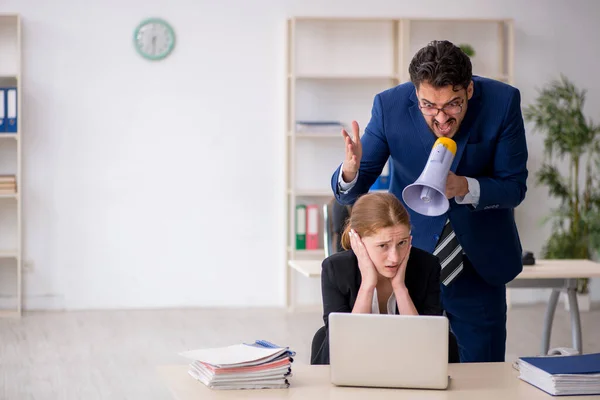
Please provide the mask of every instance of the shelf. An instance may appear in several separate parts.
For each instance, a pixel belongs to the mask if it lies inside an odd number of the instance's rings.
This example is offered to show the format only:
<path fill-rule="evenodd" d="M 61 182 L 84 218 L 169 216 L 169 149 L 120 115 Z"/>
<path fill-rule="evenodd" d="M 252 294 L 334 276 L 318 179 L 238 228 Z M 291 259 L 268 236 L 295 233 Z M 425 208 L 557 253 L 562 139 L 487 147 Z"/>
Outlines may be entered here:
<path fill-rule="evenodd" d="M 473 75 L 492 79 L 500 81 L 505 83 L 510 81 L 511 79 L 512 78 L 508 75 L 504 74 L 496 75 L 498 74 L 485 74 L 473 73 Z"/>
<path fill-rule="evenodd" d="M 333 197 L 334 195 L 332 191 L 330 190 L 296 190 L 295 193 L 296 196 L 309 197 Z M 292 194 L 292 191 L 288 189 L 288 194 Z"/>
<path fill-rule="evenodd" d="M 13 258 L 17 259 L 19 256 L 18 251 L 16 250 L 0 250 L 0 259 Z"/>
<path fill-rule="evenodd" d="M 288 75 L 288 78 L 292 79 L 315 80 L 397 80 L 401 79 L 397 76 L 389 75 L 373 75 L 351 74 L 298 74 L 296 75 Z"/>
<path fill-rule="evenodd" d="M 10 304 L 5 304 L 5 308 L 0 310 L 0 318 L 20 318 L 22 309 L 23 282 L 21 256 L 23 229 L 22 224 L 23 216 L 22 197 L 19 192 L 22 184 L 23 160 L 22 143 L 21 136 L 23 132 L 21 124 L 25 118 L 22 112 L 23 95 L 22 84 L 22 33 L 21 18 L 19 14 L 0 14 L 0 56 L 2 61 L 0 65 L 0 87 L 16 89 L 16 104 L 10 104 L 10 109 L 16 111 L 17 125 L 18 132 L 0 132 L 0 158 L 2 162 L 2 175 L 12 175 L 15 179 L 16 186 L 9 185 L 10 180 L 6 180 L 5 188 L 0 193 L 0 214 L 2 218 L 2 233 L 0 247 L 0 259 L 4 260 L 8 267 L 9 263 L 16 267 L 16 273 L 11 274 L 15 277 L 2 282 L 1 298 L 10 299 Z M 6 98 L 4 104 L 8 106 Z"/>
<path fill-rule="evenodd" d="M 325 254 L 325 249 L 322 248 L 318 249 L 294 249 L 290 247 L 288 247 L 288 251 L 292 252 L 293 251 L 298 255 L 314 256 L 323 255 Z"/>
<path fill-rule="evenodd" d="M 306 21 L 311 22 L 385 22 L 398 22 L 404 20 L 401 18 L 377 17 L 363 17 L 341 16 L 339 17 L 335 16 L 331 17 L 327 16 L 296 16 L 291 19 L 297 22 L 302 22 Z M 412 22 L 442 22 L 465 23 L 479 23 L 483 22 L 494 23 L 508 23 L 512 21 L 511 19 L 475 18 L 425 18 L 422 17 L 418 18 L 411 18 L 403 19 Z"/>
<path fill-rule="evenodd" d="M 297 271 L 306 277 L 310 278 L 321 277 L 321 268 L 322 260 L 288 260 L 288 266 Z"/>
<path fill-rule="evenodd" d="M 0 318 L 20 318 L 21 314 L 18 310 L 0 310 Z"/>
<path fill-rule="evenodd" d="M 410 18 L 409 21 L 412 22 L 422 22 L 451 23 L 507 23 L 511 21 L 510 19 L 503 19 L 481 18 L 422 18 Z"/>
<path fill-rule="evenodd" d="M 294 137 L 298 139 L 338 139 L 342 141 L 343 143 L 343 137 L 341 133 L 341 129 L 340 128 L 340 132 L 336 133 L 298 133 L 292 134 L 294 133 L 290 132 L 288 134 L 289 137 Z"/>
<path fill-rule="evenodd" d="M 434 39 L 444 38 L 459 46 L 465 44 L 471 45 L 476 53 L 471 59 L 473 75 L 484 77 L 513 85 L 514 73 L 514 20 L 502 18 L 408 18 L 318 17 L 301 16 L 290 18 L 287 25 L 287 57 L 284 77 L 287 88 L 285 127 L 281 132 L 286 146 L 286 242 L 285 247 L 286 301 L 289 307 L 294 298 L 292 277 L 296 276 L 296 271 L 307 277 L 319 277 L 324 250 L 295 250 L 296 225 L 300 220 L 294 208 L 300 204 L 321 206 L 319 213 L 319 240 L 323 239 L 324 221 L 323 205 L 335 196 L 329 185 L 332 174 L 344 160 L 346 148 L 343 144 L 342 127 L 336 128 L 313 126 L 308 129 L 295 124 L 299 121 L 338 121 L 347 125 L 345 129 L 351 134 L 350 121 L 357 120 L 363 134 L 370 121 L 375 96 L 396 86 L 410 81 L 408 67 L 415 54 Z M 388 192 L 388 190 L 372 190 L 369 192 Z M 352 58 L 353 53 L 361 56 Z"/>

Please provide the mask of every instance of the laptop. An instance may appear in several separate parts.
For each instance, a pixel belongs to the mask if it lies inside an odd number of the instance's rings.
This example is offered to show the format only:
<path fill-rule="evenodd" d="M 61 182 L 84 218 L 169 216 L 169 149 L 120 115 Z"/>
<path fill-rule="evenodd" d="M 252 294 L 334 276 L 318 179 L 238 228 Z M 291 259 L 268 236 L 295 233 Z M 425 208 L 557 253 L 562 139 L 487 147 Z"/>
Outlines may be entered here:
<path fill-rule="evenodd" d="M 448 366 L 449 325 L 446 316 L 409 316 L 381 314 L 330 313 L 329 318 L 330 379 L 334 385 L 345 386 L 403 388 L 424 389 L 447 389 L 449 383 Z"/>

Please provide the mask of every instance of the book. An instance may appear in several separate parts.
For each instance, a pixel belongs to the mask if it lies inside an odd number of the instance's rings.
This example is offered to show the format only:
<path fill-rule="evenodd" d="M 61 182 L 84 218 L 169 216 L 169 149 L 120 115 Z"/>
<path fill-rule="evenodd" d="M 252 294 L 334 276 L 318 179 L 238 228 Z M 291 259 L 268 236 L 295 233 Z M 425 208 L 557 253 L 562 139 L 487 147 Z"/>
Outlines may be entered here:
<path fill-rule="evenodd" d="M 554 396 L 569 395 L 595 395 L 600 394 L 600 353 L 593 354 L 560 356 L 524 357 L 518 358 L 519 379 L 520 379 Z"/>
<path fill-rule="evenodd" d="M 289 387 L 292 374 L 292 364 L 295 352 L 286 347 L 281 347 L 267 341 L 258 340 L 253 343 L 243 343 L 222 347 L 201 349 L 182 352 L 180 355 L 191 360 L 189 367 L 188 374 L 211 389 L 218 390 L 245 389 L 284 389 Z"/>
<path fill-rule="evenodd" d="M 341 134 L 341 130 L 346 126 L 339 121 L 308 121 L 304 120 L 302 121 L 296 121 L 296 125 L 295 128 L 298 133 L 310 133 L 331 134 L 335 133 L 337 134 Z"/>

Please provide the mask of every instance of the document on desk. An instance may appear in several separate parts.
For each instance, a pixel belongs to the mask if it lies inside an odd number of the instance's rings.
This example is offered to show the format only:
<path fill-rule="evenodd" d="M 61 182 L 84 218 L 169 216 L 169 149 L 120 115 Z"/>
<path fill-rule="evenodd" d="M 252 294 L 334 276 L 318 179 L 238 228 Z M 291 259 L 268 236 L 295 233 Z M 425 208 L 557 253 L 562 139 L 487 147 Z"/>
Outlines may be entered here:
<path fill-rule="evenodd" d="M 238 344 L 224 347 L 193 350 L 180 353 L 183 357 L 191 360 L 188 371 L 189 375 L 201 382 L 211 389 L 255 389 L 288 388 L 290 384 L 289 379 L 292 375 L 291 366 L 295 353 L 286 347 L 280 347 L 265 341 L 257 341 L 250 344 Z"/>
<path fill-rule="evenodd" d="M 210 348 L 193 350 L 180 353 L 181 356 L 193 360 L 201 360 L 208 364 L 218 367 L 235 366 L 243 366 L 258 365 L 276 358 L 287 351 L 285 348 L 262 348 L 251 346 L 244 344 L 237 344 L 229 346 L 216 348 Z"/>
<path fill-rule="evenodd" d="M 518 361 L 519 369 L 520 373 L 519 378 L 552 395 L 558 396 L 563 395 L 595 395 L 600 394 L 600 353 L 592 354 L 565 356 L 527 357 L 521 357 Z"/>

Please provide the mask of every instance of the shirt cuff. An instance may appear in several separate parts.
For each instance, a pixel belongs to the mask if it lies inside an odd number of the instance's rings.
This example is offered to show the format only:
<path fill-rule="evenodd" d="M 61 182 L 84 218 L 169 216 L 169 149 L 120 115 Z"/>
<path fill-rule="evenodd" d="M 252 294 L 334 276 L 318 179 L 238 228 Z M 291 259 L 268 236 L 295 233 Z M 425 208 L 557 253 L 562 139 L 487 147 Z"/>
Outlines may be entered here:
<path fill-rule="evenodd" d="M 478 180 L 468 177 L 464 177 L 467 179 L 469 192 L 464 196 L 455 196 L 456 203 L 461 204 L 471 204 L 476 208 L 480 198 L 480 186 Z"/>
<path fill-rule="evenodd" d="M 341 165 L 338 177 L 338 188 L 340 193 L 342 194 L 346 194 L 349 190 L 353 188 L 357 181 L 359 172 L 357 170 L 357 173 L 354 179 L 350 182 L 345 182 L 342 177 L 343 164 Z"/>

